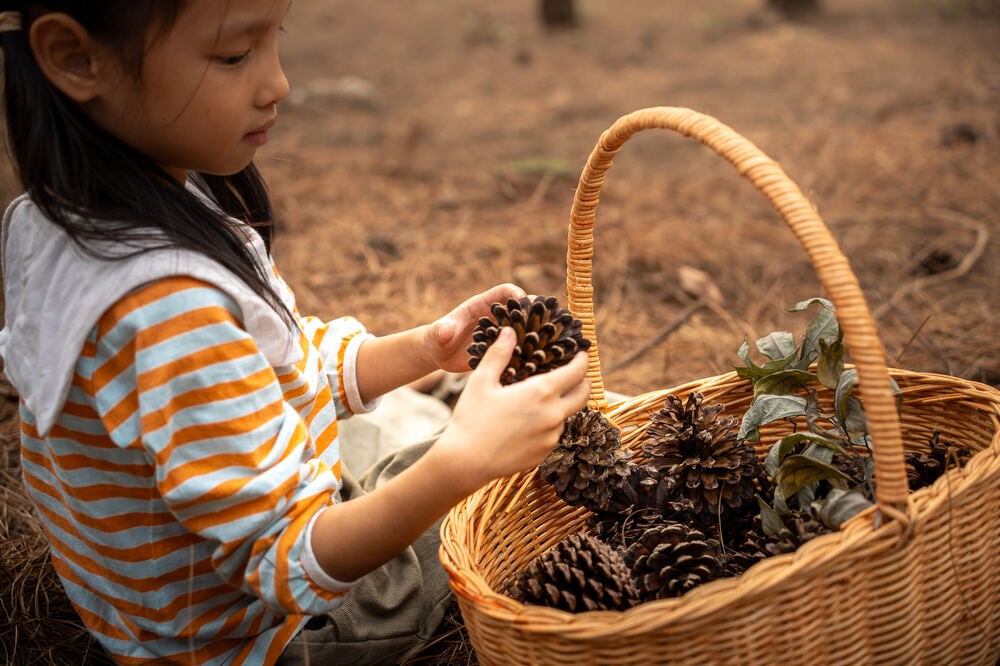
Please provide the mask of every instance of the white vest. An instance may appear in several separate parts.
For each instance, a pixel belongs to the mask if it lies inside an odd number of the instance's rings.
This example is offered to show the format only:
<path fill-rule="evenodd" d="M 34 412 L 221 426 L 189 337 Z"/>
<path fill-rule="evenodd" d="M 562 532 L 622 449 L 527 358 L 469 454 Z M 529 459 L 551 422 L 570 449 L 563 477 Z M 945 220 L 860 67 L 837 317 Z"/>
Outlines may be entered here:
<path fill-rule="evenodd" d="M 69 236 L 42 213 L 26 193 L 12 201 L 2 220 L 3 274 L 5 293 L 5 325 L 0 334 L 0 354 L 5 364 L 5 374 L 35 418 L 40 434 L 45 437 L 60 413 L 69 392 L 77 360 L 87 336 L 105 311 L 129 292 L 145 284 L 168 276 L 187 275 L 214 285 L 234 299 L 241 310 L 243 325 L 273 368 L 287 366 L 302 359 L 297 330 L 293 331 L 272 307 L 235 274 L 200 253 L 179 249 L 154 250 L 122 260 L 100 260 L 85 253 Z M 287 286 L 271 272 L 269 258 L 262 239 L 254 230 L 244 225 L 248 244 L 271 278 L 272 286 L 291 311 L 295 300 Z"/>

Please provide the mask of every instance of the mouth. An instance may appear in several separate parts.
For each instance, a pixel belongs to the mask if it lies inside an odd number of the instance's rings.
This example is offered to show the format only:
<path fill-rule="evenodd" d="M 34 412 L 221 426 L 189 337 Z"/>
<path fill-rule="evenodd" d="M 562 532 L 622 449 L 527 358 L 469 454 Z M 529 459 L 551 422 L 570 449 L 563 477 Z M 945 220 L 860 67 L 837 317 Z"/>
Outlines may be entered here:
<path fill-rule="evenodd" d="M 269 136 L 269 130 L 276 124 L 276 117 L 273 117 L 263 125 L 256 129 L 251 131 L 244 135 L 244 139 L 253 145 L 260 147 L 267 143 Z"/>

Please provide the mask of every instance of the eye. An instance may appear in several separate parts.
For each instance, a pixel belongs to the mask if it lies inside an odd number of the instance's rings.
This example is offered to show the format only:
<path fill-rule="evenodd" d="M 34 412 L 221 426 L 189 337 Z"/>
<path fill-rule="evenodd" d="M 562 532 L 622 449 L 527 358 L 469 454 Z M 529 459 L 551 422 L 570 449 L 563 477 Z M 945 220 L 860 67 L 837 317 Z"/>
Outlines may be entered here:
<path fill-rule="evenodd" d="M 239 54 L 227 56 L 217 56 L 216 60 L 224 65 L 233 66 L 237 65 L 244 61 L 248 57 L 250 52 L 248 51 Z"/>

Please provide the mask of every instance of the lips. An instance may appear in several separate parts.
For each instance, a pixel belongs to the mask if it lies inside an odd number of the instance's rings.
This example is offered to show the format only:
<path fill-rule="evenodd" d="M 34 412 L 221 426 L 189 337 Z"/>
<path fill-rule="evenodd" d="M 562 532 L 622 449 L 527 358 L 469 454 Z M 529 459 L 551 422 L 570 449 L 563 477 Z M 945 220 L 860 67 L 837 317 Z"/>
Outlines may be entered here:
<path fill-rule="evenodd" d="M 267 143 L 269 137 L 268 132 L 274 125 L 276 121 L 276 117 L 272 117 L 268 122 L 258 128 L 247 133 L 244 138 L 251 144 L 259 147 Z"/>

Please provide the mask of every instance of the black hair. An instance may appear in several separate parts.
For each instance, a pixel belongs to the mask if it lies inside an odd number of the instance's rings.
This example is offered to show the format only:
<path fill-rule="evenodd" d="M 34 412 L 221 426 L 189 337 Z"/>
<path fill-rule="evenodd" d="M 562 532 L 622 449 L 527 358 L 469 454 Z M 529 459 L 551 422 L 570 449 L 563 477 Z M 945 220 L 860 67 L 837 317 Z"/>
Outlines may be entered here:
<path fill-rule="evenodd" d="M 268 267 L 255 260 L 228 215 L 256 229 L 270 252 L 275 226 L 273 212 L 265 184 L 253 163 L 234 175 L 223 176 L 195 173 L 192 178 L 217 202 L 220 211 L 208 205 L 149 158 L 98 126 L 44 76 L 34 57 L 28 35 L 31 19 L 43 11 L 63 12 L 73 17 L 94 39 L 116 50 L 133 76 L 140 77 L 146 35 L 168 30 L 189 0 L 48 0 L 42 5 L 22 0 L 0 0 L 0 11 L 21 11 L 23 29 L 0 33 L 4 71 L 4 93 L 8 140 L 19 179 L 37 206 L 89 254 L 106 259 L 120 259 L 167 246 L 197 251 L 225 266 L 265 300 L 292 326 L 293 316 L 269 284 Z"/>

